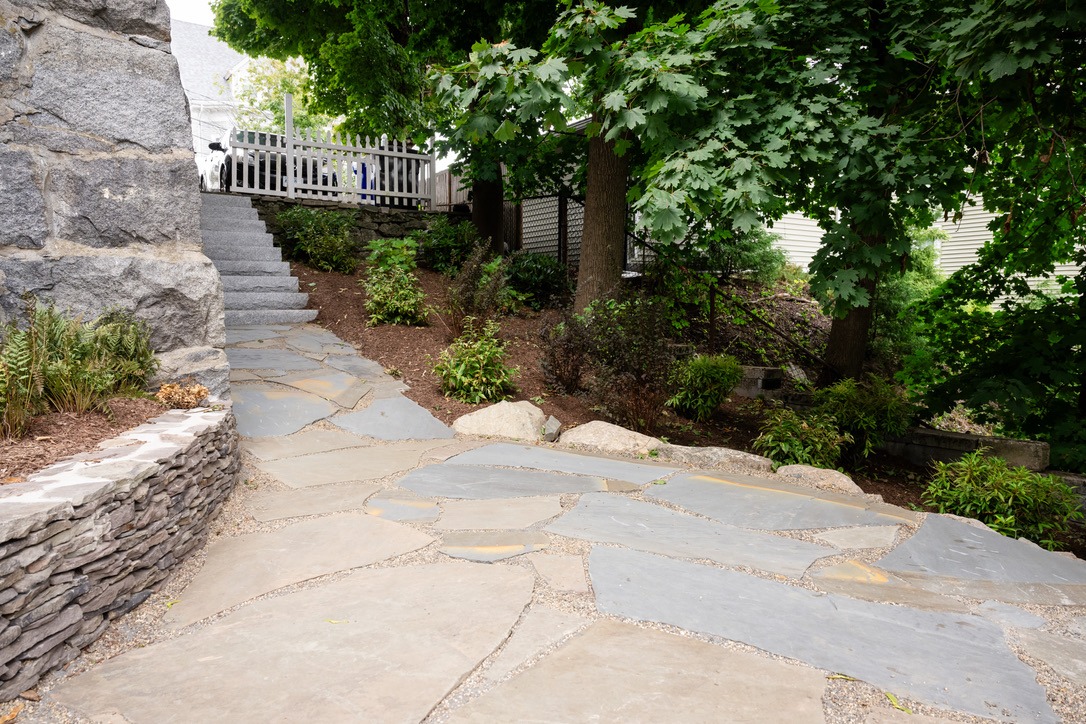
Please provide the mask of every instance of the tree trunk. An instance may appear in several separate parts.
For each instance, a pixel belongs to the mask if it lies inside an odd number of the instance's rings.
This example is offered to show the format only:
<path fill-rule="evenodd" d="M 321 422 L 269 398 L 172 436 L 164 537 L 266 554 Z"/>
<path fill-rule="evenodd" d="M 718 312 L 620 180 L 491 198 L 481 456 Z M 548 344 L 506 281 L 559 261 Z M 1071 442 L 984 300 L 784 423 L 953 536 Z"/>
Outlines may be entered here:
<path fill-rule="evenodd" d="M 874 293 L 876 282 L 870 279 L 859 282 L 870 294 L 869 305 L 862 307 L 853 307 L 843 318 L 833 317 L 825 358 L 826 363 L 818 379 L 818 386 L 825 386 L 844 378 L 857 378 L 861 375 L 866 352 L 870 329 L 874 315 Z"/>
<path fill-rule="evenodd" d="M 495 164 L 495 178 L 491 180 L 474 179 L 472 187 L 472 222 L 479 234 L 496 254 L 504 253 L 504 231 L 503 224 L 504 202 L 504 191 L 500 164 Z"/>
<path fill-rule="evenodd" d="M 607 297 L 615 292 L 621 279 L 626 227 L 626 200 L 628 160 L 615 154 L 613 142 L 606 141 L 601 137 L 594 137 L 589 140 L 586 198 L 575 304 L 575 309 L 582 310 L 594 300 Z"/>

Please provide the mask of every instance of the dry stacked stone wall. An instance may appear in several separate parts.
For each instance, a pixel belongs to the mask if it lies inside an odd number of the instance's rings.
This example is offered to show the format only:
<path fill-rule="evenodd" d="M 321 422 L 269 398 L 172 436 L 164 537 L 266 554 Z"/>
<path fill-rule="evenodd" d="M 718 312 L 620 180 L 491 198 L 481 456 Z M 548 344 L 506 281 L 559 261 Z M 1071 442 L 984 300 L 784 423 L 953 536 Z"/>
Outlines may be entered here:
<path fill-rule="evenodd" d="M 0 487 L 0 701 L 10 700 L 34 685 L 42 675 L 76 658 L 82 649 L 97 639 L 112 620 L 142 603 L 179 563 L 205 543 L 209 527 L 235 483 L 240 465 L 238 436 L 233 414 L 228 408 L 169 412 L 103 445 L 97 450 L 62 461 L 30 477 L 26 482 Z"/>

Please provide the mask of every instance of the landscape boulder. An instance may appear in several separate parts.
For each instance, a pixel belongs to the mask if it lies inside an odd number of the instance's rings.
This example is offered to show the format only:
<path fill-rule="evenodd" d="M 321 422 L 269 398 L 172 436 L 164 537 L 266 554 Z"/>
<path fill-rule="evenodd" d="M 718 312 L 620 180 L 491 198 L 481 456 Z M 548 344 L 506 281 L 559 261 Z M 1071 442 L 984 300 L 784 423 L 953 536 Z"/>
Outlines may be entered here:
<path fill-rule="evenodd" d="M 617 425 L 601 421 L 593 421 L 565 431 L 558 440 L 561 444 L 587 448 L 609 454 L 634 456 L 647 454 L 663 445 L 662 440 L 629 430 Z"/>
<path fill-rule="evenodd" d="M 542 438 L 546 417 L 542 410 L 528 401 L 513 402 L 503 401 L 490 406 L 464 415 L 453 422 L 452 427 L 456 432 L 467 435 L 490 437 L 532 442 L 537 442 Z"/>
<path fill-rule="evenodd" d="M 786 465 L 777 469 L 777 474 L 803 484 L 821 489 L 860 495 L 864 494 L 862 489 L 848 476 L 836 470 L 819 468 L 806 465 Z"/>
<path fill-rule="evenodd" d="M 696 447 L 664 444 L 655 449 L 658 457 L 662 461 L 686 464 L 693 467 L 709 469 L 730 468 L 743 468 L 762 473 L 772 472 L 772 462 L 766 457 L 722 447 Z"/>

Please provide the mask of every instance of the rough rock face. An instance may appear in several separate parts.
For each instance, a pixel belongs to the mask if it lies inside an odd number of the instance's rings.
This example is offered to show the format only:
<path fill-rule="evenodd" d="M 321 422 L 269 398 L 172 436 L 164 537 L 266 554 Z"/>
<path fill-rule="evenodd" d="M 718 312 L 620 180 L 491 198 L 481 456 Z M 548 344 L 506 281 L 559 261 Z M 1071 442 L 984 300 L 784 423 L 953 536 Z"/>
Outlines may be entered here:
<path fill-rule="evenodd" d="M 514 402 L 502 401 L 488 407 L 464 415 L 453 422 L 452 427 L 455 431 L 462 434 L 484 436 L 533 442 L 540 441 L 546 419 L 544 412 L 530 402 L 524 401 Z"/>
<path fill-rule="evenodd" d="M 659 439 L 638 433 L 613 424 L 601 421 L 592 421 L 561 433 L 559 440 L 561 444 L 586 448 L 616 455 L 645 455 L 664 444 Z"/>
<path fill-rule="evenodd" d="M 192 153 L 188 110 L 175 59 L 169 52 L 169 15 L 164 0 L 0 0 L 0 168 L 0 217 L 0 324 L 22 317 L 25 292 L 90 319 L 111 308 L 125 308 L 150 323 L 154 348 L 159 352 L 206 347 L 205 360 L 225 344 L 222 292 L 217 272 L 201 250 L 198 185 Z"/>

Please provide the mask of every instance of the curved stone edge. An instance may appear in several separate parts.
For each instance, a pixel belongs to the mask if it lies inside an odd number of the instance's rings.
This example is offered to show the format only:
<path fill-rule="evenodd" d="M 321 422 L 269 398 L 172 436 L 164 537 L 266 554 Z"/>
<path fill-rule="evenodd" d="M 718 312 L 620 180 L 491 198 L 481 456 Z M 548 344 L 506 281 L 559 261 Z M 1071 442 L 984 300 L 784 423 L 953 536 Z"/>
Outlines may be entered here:
<path fill-rule="evenodd" d="M 171 411 L 100 445 L 97 450 L 68 458 L 30 477 L 26 482 L 0 487 L 0 701 L 7 701 L 34 686 L 44 674 L 74 659 L 103 633 L 110 622 L 147 599 L 158 584 L 207 540 L 208 528 L 235 485 L 241 463 L 235 417 L 229 406 Z"/>

